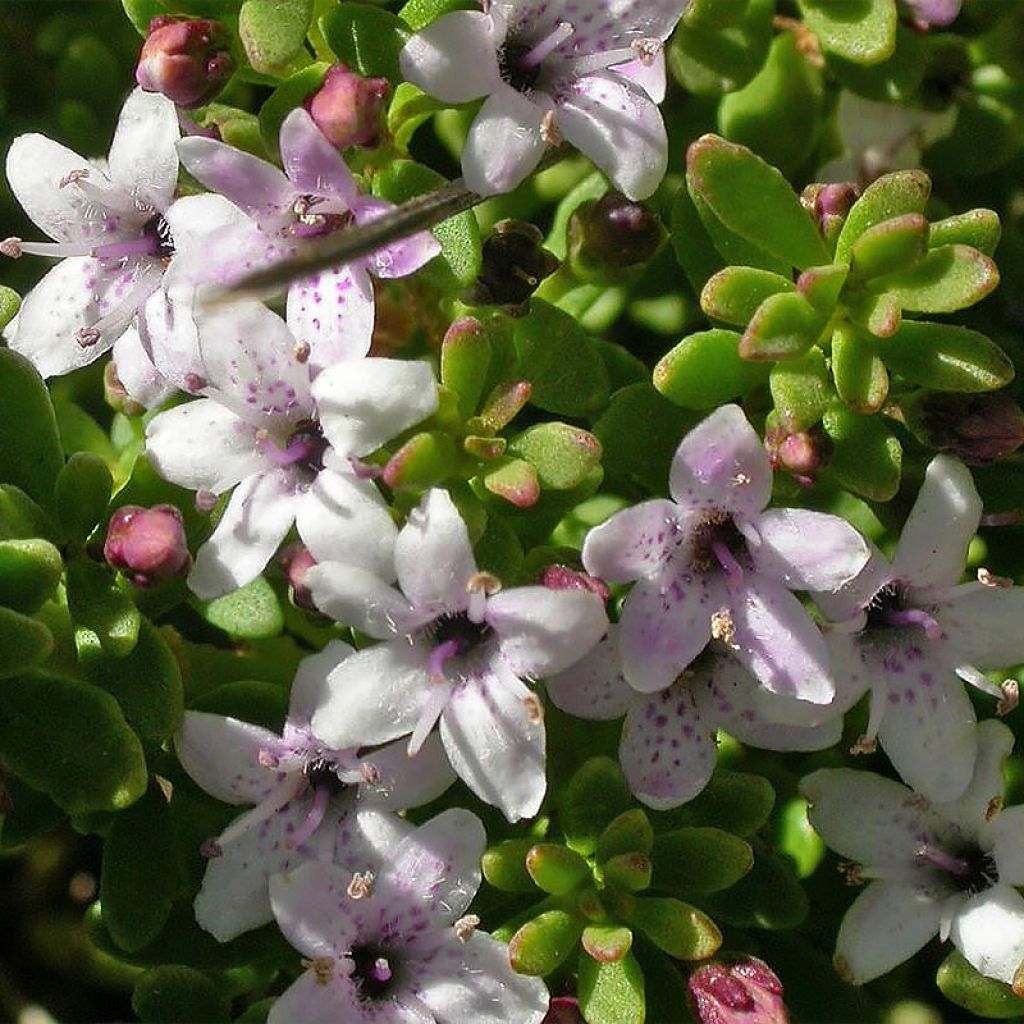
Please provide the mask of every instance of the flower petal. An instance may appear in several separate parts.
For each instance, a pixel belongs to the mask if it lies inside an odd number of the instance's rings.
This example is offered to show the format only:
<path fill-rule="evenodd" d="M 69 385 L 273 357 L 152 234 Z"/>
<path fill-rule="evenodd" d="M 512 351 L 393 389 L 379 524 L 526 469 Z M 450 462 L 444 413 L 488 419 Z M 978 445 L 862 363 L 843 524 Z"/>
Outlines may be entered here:
<path fill-rule="evenodd" d="M 362 650 L 342 663 L 328 678 L 329 697 L 312 715 L 312 730 L 316 737 L 333 749 L 376 745 L 398 738 L 411 732 L 430 694 L 431 684 L 427 668 L 429 647 L 396 639 Z"/>
<path fill-rule="evenodd" d="M 147 452 L 152 463 L 162 477 L 186 488 L 220 493 L 232 487 L 239 481 L 265 468 L 264 458 L 258 452 L 253 427 L 243 421 L 232 411 L 212 399 L 204 398 L 177 406 L 158 415 L 147 425 Z"/>
<path fill-rule="evenodd" d="M 939 931 L 942 903 L 905 884 L 874 882 L 861 894 L 846 913 L 838 934 L 835 962 L 840 977 L 854 984 L 863 984 L 889 971 L 915 954 Z"/>
<path fill-rule="evenodd" d="M 665 176 L 668 166 L 668 138 L 659 109 L 641 86 L 620 75 L 605 71 L 600 71 L 564 82 L 553 96 L 556 106 L 555 124 L 560 132 L 610 178 L 613 184 L 630 199 L 641 200 L 652 195 Z"/>
<path fill-rule="evenodd" d="M 833 592 L 854 579 L 866 567 L 870 554 L 867 542 L 849 523 L 837 516 L 804 509 L 790 508 L 767 509 L 757 520 L 756 528 L 761 540 L 760 545 L 750 548 L 757 572 L 781 582 L 790 589 Z"/>
<path fill-rule="evenodd" d="M 327 697 L 327 676 L 355 651 L 351 646 L 338 639 L 332 639 L 321 651 L 302 659 L 299 663 L 290 693 L 288 724 L 307 727 L 315 709 Z"/>
<path fill-rule="evenodd" d="M 470 101 L 489 93 L 501 84 L 496 53 L 496 44 L 493 19 L 487 14 L 469 11 L 457 11 L 440 17 L 410 38 L 400 53 L 400 68 L 404 79 L 447 104 L 457 104 Z"/>
<path fill-rule="evenodd" d="M 440 253 L 441 249 L 440 243 L 428 230 L 410 235 L 373 252 L 365 261 L 366 267 L 377 277 L 383 279 L 402 278 L 415 272 Z M 356 223 L 362 226 L 396 209 L 395 204 L 374 198 L 361 198 L 353 205 L 353 212 Z"/>
<path fill-rule="evenodd" d="M 690 431 L 681 441 L 672 463 L 669 485 L 673 499 L 685 508 L 716 507 L 738 514 L 743 519 L 752 519 L 765 507 L 771 494 L 772 470 L 761 440 L 738 405 L 726 405 L 716 410 Z"/>
<path fill-rule="evenodd" d="M 175 750 L 182 765 L 191 777 L 202 789 L 222 802 L 239 805 L 259 803 L 274 789 L 278 781 L 275 773 L 259 763 L 258 756 L 261 750 L 276 751 L 280 746 L 280 737 L 266 729 L 234 718 L 194 711 L 186 711 L 179 732 L 175 738 Z"/>
<path fill-rule="evenodd" d="M 1001 804 L 1005 786 L 1003 766 L 1014 745 L 1014 735 L 1003 722 L 993 719 L 988 719 L 977 724 L 975 732 L 977 755 L 969 785 L 962 795 L 950 802 L 934 803 L 936 812 L 959 828 L 966 834 L 976 834 Z"/>
<path fill-rule="evenodd" d="M 641 580 L 628 596 L 622 609 L 620 632 L 623 672 L 631 686 L 645 694 L 667 687 L 704 649 L 711 637 L 711 616 L 719 606 L 723 589 L 716 578 L 686 575 L 673 578 L 666 573 L 662 579 Z"/>
<path fill-rule="evenodd" d="M 358 938 L 358 927 L 344 911 L 348 909 L 347 889 L 351 878 L 350 874 L 334 864 L 306 860 L 298 864 L 294 869 L 271 878 L 269 893 L 270 904 L 279 927 L 292 946 L 310 958 L 345 958 Z"/>
<path fill-rule="evenodd" d="M 364 807 L 372 807 L 396 812 L 428 803 L 443 794 L 454 782 L 456 778 L 437 733 L 432 731 L 414 757 L 408 757 L 408 744 L 403 740 L 393 742 L 377 749 L 365 757 L 363 764 L 372 767 L 376 781 L 360 787 L 360 798 Z"/>
<path fill-rule="evenodd" d="M 650 99 L 655 103 L 660 104 L 665 98 L 667 82 L 666 77 L 666 62 L 662 51 L 653 60 L 646 63 L 638 59 L 632 60 L 622 64 L 611 66 L 609 71 L 627 78 L 646 92 Z"/>
<path fill-rule="evenodd" d="M 388 639 L 410 632 L 415 626 L 413 610 L 400 592 L 387 584 L 372 572 L 339 562 L 324 562 L 311 567 L 303 576 L 303 585 L 309 588 L 317 608 L 338 622 L 353 627 L 375 639 Z"/>
<path fill-rule="evenodd" d="M 926 472 L 925 480 L 905 525 L 893 559 L 893 573 L 896 578 L 910 582 L 916 588 L 934 586 L 947 587 L 959 582 L 964 570 L 967 549 L 980 521 L 982 504 L 969 470 L 959 460 L 947 455 L 939 455 L 932 460 Z"/>
<path fill-rule="evenodd" d="M 582 551 L 583 563 L 589 573 L 612 582 L 623 583 L 656 575 L 675 551 L 690 540 L 688 516 L 673 501 L 655 499 L 626 508 L 616 513 L 603 523 L 588 532 Z"/>
<path fill-rule="evenodd" d="M 934 605 L 934 614 L 961 663 L 968 663 L 982 670 L 1004 669 L 1024 662 L 1024 630 L 1020 627 L 1024 619 L 1024 587 L 980 587 L 976 584 L 967 584 L 953 589 L 951 598 Z"/>
<path fill-rule="evenodd" d="M 252 475 L 237 486 L 215 531 L 197 552 L 195 564 L 188 578 L 189 587 L 202 600 L 209 600 L 230 593 L 251 581 L 264 569 L 294 522 L 296 506 L 295 483 L 287 469 Z"/>
<path fill-rule="evenodd" d="M 1000 882 L 1007 885 L 1019 886 L 1024 884 L 1024 804 L 1000 811 L 994 818 L 987 833 L 992 841 L 992 855 L 997 867 Z"/>
<path fill-rule="evenodd" d="M 590 720 L 611 720 L 622 716 L 638 696 L 626 681 L 621 669 L 618 626 L 611 626 L 606 635 L 585 657 L 567 669 L 548 678 L 544 686 L 553 703 L 562 710 L 577 717 Z"/>
<path fill-rule="evenodd" d="M 539 808 L 545 794 L 545 731 L 542 722 L 536 721 L 524 704 L 523 695 L 528 692 L 514 677 L 508 680 L 505 670 L 500 677 L 494 673 L 466 679 L 454 689 L 440 719 L 440 734 L 455 772 L 481 799 L 498 807 L 511 822 L 534 816 Z"/>
<path fill-rule="evenodd" d="M 983 975 L 1009 984 L 1013 982 L 1024 960 L 1024 897 L 1007 884 L 999 884 L 970 898 L 954 916 L 950 936 L 954 944 L 973 967 Z"/>
<path fill-rule="evenodd" d="M 490 195 L 510 191 L 522 182 L 538 164 L 547 146 L 542 134 L 542 123 L 548 107 L 542 106 L 508 86 L 501 85 L 488 97 L 471 125 L 462 157 L 462 166 L 465 183 L 473 191 L 483 195 Z"/>
<path fill-rule="evenodd" d="M 501 591 L 486 602 L 485 619 L 498 634 L 500 654 L 513 673 L 519 676 L 540 678 L 567 668 L 586 654 L 607 631 L 608 621 L 601 598 L 587 590 L 556 590 L 541 586 L 527 586 Z"/>
<path fill-rule="evenodd" d="M 130 195 L 148 204 L 156 210 L 163 211 L 171 205 L 178 178 L 178 156 L 175 146 L 179 138 L 180 131 L 175 104 L 161 94 L 146 92 L 137 87 L 129 96 L 122 109 L 109 154 L 110 178 Z"/>
<path fill-rule="evenodd" d="M 420 422 L 435 411 L 438 405 L 438 391 L 432 368 L 425 361 L 409 361 L 378 358 L 367 358 L 337 365 L 323 371 L 313 384 L 313 394 L 317 401 L 321 426 L 325 435 L 339 455 L 367 455 L 406 429 Z"/>
<path fill-rule="evenodd" d="M 361 999 L 355 983 L 341 969 L 335 969 L 326 984 L 312 969 L 307 969 L 274 1001 L 267 1017 L 267 1024 L 293 1024 L 298 1021 L 308 1024 L 337 1024 L 342 1021 L 358 1024 L 407 1024 L 423 1024 L 419 1019 L 390 1016 L 387 1007 L 374 1002 L 370 1011 Z"/>
<path fill-rule="evenodd" d="M 301 106 L 290 112 L 281 125 L 279 141 L 282 163 L 286 174 L 298 193 L 314 195 L 332 195 L 350 207 L 359 194 L 354 181 L 343 158 L 317 127 L 310 114 Z"/>
<path fill-rule="evenodd" d="M 113 345 L 113 359 L 117 377 L 132 400 L 149 409 L 157 407 L 167 400 L 176 390 L 175 386 L 159 373 L 149 356 L 136 327 L 130 326 Z"/>

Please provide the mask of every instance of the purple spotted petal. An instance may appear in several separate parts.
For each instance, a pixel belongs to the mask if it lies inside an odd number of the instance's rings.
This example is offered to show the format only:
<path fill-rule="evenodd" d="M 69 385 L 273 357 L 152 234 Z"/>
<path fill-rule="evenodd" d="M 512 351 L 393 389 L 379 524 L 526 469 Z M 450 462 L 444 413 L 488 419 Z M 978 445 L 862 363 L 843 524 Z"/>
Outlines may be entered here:
<path fill-rule="evenodd" d="M 405 277 L 413 273 L 441 252 L 441 245 L 430 232 L 420 232 L 377 250 L 365 261 L 367 267 L 375 276 L 384 279 Z M 353 204 L 352 210 L 357 224 L 363 226 L 395 209 L 394 204 L 371 198 L 361 198 Z"/>
<path fill-rule="evenodd" d="M 339 199 L 351 208 L 358 194 L 352 175 L 341 156 L 317 127 L 309 113 L 303 107 L 291 111 L 282 124 L 279 139 L 282 162 L 286 173 L 298 194 L 329 195 Z"/>
<path fill-rule="evenodd" d="M 619 648 L 619 628 L 613 625 L 603 640 L 584 658 L 568 669 L 546 680 L 546 689 L 556 707 L 580 718 L 594 720 L 610 720 L 622 716 L 637 698 L 636 692 L 627 682 L 621 668 Z"/>
<path fill-rule="evenodd" d="M 622 510 L 588 533 L 583 548 L 583 563 L 589 573 L 610 582 L 623 583 L 658 575 L 672 554 L 689 541 L 692 529 L 689 516 L 673 502 L 656 498 Z"/>

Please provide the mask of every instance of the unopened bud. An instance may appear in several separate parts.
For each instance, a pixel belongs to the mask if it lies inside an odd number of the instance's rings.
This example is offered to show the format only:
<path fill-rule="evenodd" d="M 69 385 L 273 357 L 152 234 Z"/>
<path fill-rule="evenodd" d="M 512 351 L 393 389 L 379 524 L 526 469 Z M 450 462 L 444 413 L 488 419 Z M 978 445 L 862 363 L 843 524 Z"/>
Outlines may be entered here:
<path fill-rule="evenodd" d="M 381 78 L 365 78 L 351 71 L 343 64 L 336 64 L 327 69 L 321 88 L 305 102 L 305 106 L 319 129 L 335 147 L 340 149 L 352 146 L 371 148 L 379 145 L 383 107 L 390 90 L 388 80 Z"/>
<path fill-rule="evenodd" d="M 602 602 L 607 602 L 611 595 L 610 590 L 604 581 L 585 572 L 576 570 L 564 565 L 552 565 L 544 568 L 539 575 L 539 583 L 543 586 L 555 590 L 563 590 L 578 589 L 587 590 L 598 596 Z"/>
<path fill-rule="evenodd" d="M 765 437 L 765 444 L 773 469 L 778 472 L 789 472 L 800 486 L 811 486 L 819 472 L 827 466 L 831 458 L 833 447 L 832 441 L 819 425 L 804 431 L 788 432 L 778 421 L 772 422 L 773 416 L 769 422 Z"/>
<path fill-rule="evenodd" d="M 766 963 L 752 956 L 747 956 L 740 959 L 720 960 L 704 964 L 693 972 L 687 982 L 688 998 L 694 1017 L 703 1024 L 788 1024 L 789 1016 L 782 1000 L 783 989 L 780 980 Z"/>
<path fill-rule="evenodd" d="M 931 28 L 948 26 L 958 17 L 964 0 L 899 0 L 899 9 L 905 20 L 914 28 L 920 31 L 926 31 Z"/>
<path fill-rule="evenodd" d="M 226 29 L 217 21 L 210 19 L 180 19 L 169 16 L 153 18 L 136 67 L 136 81 L 143 90 L 162 94 L 179 106 L 189 108 L 204 105 L 220 92 L 233 71 L 234 65 L 230 52 L 230 37 Z"/>
<path fill-rule="evenodd" d="M 111 518 L 104 546 L 104 556 L 110 565 L 126 574 L 130 581 L 137 586 L 147 586 L 173 578 L 186 570 L 191 562 L 187 546 L 182 515 L 174 506 L 163 504 L 147 509 L 140 506 L 126 505 L 117 510 Z"/>
<path fill-rule="evenodd" d="M 621 283 L 623 272 L 635 268 L 639 270 L 655 255 L 667 236 L 665 229 L 656 215 L 640 204 L 613 190 L 599 199 L 582 203 L 571 215 L 568 226 L 568 252 L 571 268 L 578 278 L 594 283 Z"/>
<path fill-rule="evenodd" d="M 585 1020 L 580 1009 L 578 999 L 568 996 L 551 997 L 548 1010 L 541 1024 L 585 1024 Z"/>
<path fill-rule="evenodd" d="M 541 244 L 543 237 L 540 231 L 530 223 L 512 220 L 505 220 L 497 223 L 483 244 L 481 273 L 467 300 L 473 304 L 521 307 L 525 304 L 544 278 L 550 276 L 559 266 L 559 260 Z"/>
<path fill-rule="evenodd" d="M 279 562 L 287 580 L 292 601 L 297 607 L 312 611 L 317 610 L 310 590 L 304 583 L 306 572 L 317 563 L 308 549 L 299 541 L 285 548 L 279 556 Z"/>
<path fill-rule="evenodd" d="M 837 238 L 851 207 L 860 195 L 860 186 L 852 182 L 846 182 L 835 184 L 815 183 L 807 186 L 800 197 L 804 207 L 815 219 L 823 236 L 827 241 L 832 242 Z"/>
<path fill-rule="evenodd" d="M 988 465 L 1017 451 L 1024 443 L 1024 413 L 1016 402 L 1005 393 L 965 394 L 926 392 L 901 403 L 901 410 L 907 426 L 921 442 L 936 450 L 950 452 L 969 465 L 979 466 Z"/>

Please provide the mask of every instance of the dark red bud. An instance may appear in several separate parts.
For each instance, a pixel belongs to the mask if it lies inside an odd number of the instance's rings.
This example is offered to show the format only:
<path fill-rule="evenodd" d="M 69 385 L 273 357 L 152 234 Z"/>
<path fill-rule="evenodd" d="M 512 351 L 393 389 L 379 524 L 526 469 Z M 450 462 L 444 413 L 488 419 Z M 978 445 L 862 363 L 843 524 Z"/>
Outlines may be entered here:
<path fill-rule="evenodd" d="M 307 548 L 298 541 L 285 548 L 279 556 L 279 561 L 288 582 L 292 601 L 297 607 L 312 611 L 316 610 L 311 591 L 304 583 L 306 571 L 317 563 Z"/>
<path fill-rule="evenodd" d="M 504 220 L 495 224 L 491 234 L 484 241 L 482 251 L 482 267 L 478 279 L 467 300 L 473 304 L 523 307 L 544 278 L 552 274 L 559 266 L 559 260 L 542 245 L 543 237 L 540 231 L 530 223 L 513 220 Z"/>
<path fill-rule="evenodd" d="M 1016 402 L 1005 393 L 963 394 L 928 392 L 902 403 L 902 411 L 908 427 L 925 444 L 934 449 L 951 452 L 969 465 L 982 466 L 1008 456 L 1024 445 L 1024 413 Z"/>
<path fill-rule="evenodd" d="M 184 19 L 162 16 L 153 19 L 136 68 L 136 81 L 143 90 L 162 94 L 181 107 L 189 108 L 204 105 L 220 92 L 235 68 L 230 52 L 230 35 L 220 23 L 211 19 Z"/>
<path fill-rule="evenodd" d="M 609 273 L 617 273 L 646 264 L 657 252 L 666 237 L 665 229 L 656 215 L 641 204 L 629 200 L 619 192 L 611 191 L 600 199 L 583 203 L 573 212 L 568 225 L 568 249 L 573 271 L 582 278 L 589 279 Z"/>
<path fill-rule="evenodd" d="M 370 148 L 377 146 L 380 141 L 382 115 L 385 101 L 390 91 L 388 80 L 381 78 L 365 78 L 351 71 L 344 64 L 335 64 L 326 72 L 321 88 L 307 100 L 305 105 L 317 126 L 333 145 L 339 149 L 354 146 Z"/>
<path fill-rule="evenodd" d="M 540 1024 L 585 1024 L 585 1020 L 581 1012 L 576 998 L 565 996 L 551 997 L 548 1011 Z"/>
<path fill-rule="evenodd" d="M 611 596 L 609 588 L 604 581 L 585 572 L 575 570 L 563 565 L 554 565 L 543 568 L 539 576 L 540 584 L 550 589 L 559 590 L 581 589 L 590 591 L 599 597 L 603 602 L 607 602 Z"/>
<path fill-rule="evenodd" d="M 104 557 L 111 566 L 124 573 L 132 583 L 138 586 L 147 586 L 170 579 L 184 572 L 191 565 L 181 512 L 173 506 L 162 504 L 148 509 L 140 506 L 126 505 L 117 510 L 111 518 L 104 546 Z"/>
<path fill-rule="evenodd" d="M 759 959 L 747 956 L 741 959 L 724 959 L 704 964 L 693 972 L 687 982 L 688 997 L 693 1014 L 701 1024 L 788 1024 L 789 1018 L 781 997 L 783 991 L 781 983 L 769 966 Z"/>

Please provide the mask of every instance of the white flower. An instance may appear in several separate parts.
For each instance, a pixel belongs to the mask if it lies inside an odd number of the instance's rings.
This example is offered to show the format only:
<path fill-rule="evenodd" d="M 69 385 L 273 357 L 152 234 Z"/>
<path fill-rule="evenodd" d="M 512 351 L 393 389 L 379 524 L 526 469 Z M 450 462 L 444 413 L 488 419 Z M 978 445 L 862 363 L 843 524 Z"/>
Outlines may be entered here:
<path fill-rule="evenodd" d="M 559 672 L 583 656 L 600 638 L 608 625 L 601 600 L 589 591 L 527 586 L 501 591 L 494 577 L 478 571 L 465 525 L 446 491 L 429 490 L 400 533 L 394 549 L 400 593 L 373 575 L 345 565 L 322 564 L 309 569 L 304 578 L 318 607 L 340 621 L 387 642 L 363 650 L 330 674 L 328 696 L 313 713 L 312 730 L 325 744 L 382 743 L 412 733 L 408 751 L 415 755 L 439 719 L 441 738 L 455 771 L 480 798 L 501 808 L 511 822 L 537 813 L 545 792 L 545 738 L 540 701 L 521 679 Z"/>
<path fill-rule="evenodd" d="M 897 782 L 871 773 L 842 769 L 824 769 L 805 777 L 800 788 L 810 803 L 809 820 L 830 847 L 855 862 L 849 869 L 851 880 L 873 880 L 846 913 L 837 939 L 836 968 L 845 979 L 863 985 L 911 957 L 935 935 L 950 939 L 974 968 L 989 977 L 1011 984 L 1024 959 L 1024 900 L 1014 887 L 1024 885 L 1024 806 L 1002 810 L 1002 762 L 1013 746 L 1013 735 L 1002 723 L 990 720 L 976 726 L 978 757 L 968 789 L 954 802 L 933 804 Z"/>
<path fill-rule="evenodd" d="M 539 1024 L 548 1009 L 548 993 L 541 979 L 516 974 L 510 966 L 506 947 L 474 927 L 475 917 L 463 916 L 480 883 L 480 860 L 487 840 L 479 820 L 466 810 L 452 809 L 425 823 L 398 844 L 371 881 L 353 885 L 353 873 L 325 863 L 311 862 L 271 880 L 271 901 L 280 929 L 307 961 L 307 969 L 271 1008 L 268 1024 L 303 1022 L 360 1024 Z"/>
<path fill-rule="evenodd" d="M 388 510 L 374 484 L 353 474 L 348 459 L 370 453 L 389 439 L 432 413 L 437 407 L 437 388 L 431 367 L 425 362 L 362 358 L 337 363 L 312 379 L 305 352 L 282 320 L 259 303 L 247 302 L 218 308 L 199 318 L 199 352 L 203 374 L 193 387 L 208 396 L 161 413 L 147 427 L 147 449 L 157 471 L 174 483 L 216 495 L 235 488 L 215 532 L 199 551 L 188 584 L 204 600 L 227 593 L 247 583 L 262 571 L 293 524 L 316 560 L 343 560 L 392 578 L 392 547 L 396 531 Z"/>
<path fill-rule="evenodd" d="M 684 0 L 492 0 L 482 12 L 457 11 L 443 16 L 409 39 L 399 58 L 404 78 L 446 103 L 459 104 L 487 96 L 471 127 L 463 156 L 463 171 L 467 186 L 483 195 L 507 191 L 519 184 L 536 166 L 548 145 L 564 137 L 593 161 L 629 199 L 645 199 L 659 186 L 667 167 L 667 136 L 657 104 L 663 98 L 665 85 L 662 47 L 686 7 Z"/>
<path fill-rule="evenodd" d="M 815 600 L 837 624 L 826 636 L 840 701 L 848 706 L 868 689 L 872 696 L 868 732 L 858 746 L 869 749 L 876 737 L 906 783 L 935 800 L 954 799 L 967 787 L 975 760 L 975 714 L 961 679 L 999 698 L 1013 698 L 1012 688 L 1004 690 L 989 681 L 981 671 L 1015 665 L 1024 660 L 1024 591 L 983 571 L 976 582 L 961 584 L 967 549 L 981 518 L 981 502 L 968 469 L 952 456 L 938 455 L 928 466 L 925 481 L 905 525 L 891 564 L 875 549 L 862 574 L 836 594 L 815 595 Z"/>
<path fill-rule="evenodd" d="M 312 858 L 343 863 L 353 870 L 375 864 L 386 847 L 410 831 L 392 812 L 429 802 L 443 792 L 455 778 L 436 740 L 413 765 L 397 743 L 363 755 L 356 749 L 334 750 L 323 747 L 309 732 L 309 719 L 325 675 L 353 653 L 347 645 L 334 640 L 324 651 L 301 662 L 292 690 L 289 713 L 281 735 L 238 719 L 188 710 L 174 745 L 185 769 L 204 790 L 226 803 L 256 806 L 235 820 L 217 839 L 207 842 L 204 851 L 210 860 L 194 907 L 198 923 L 222 942 L 272 920 L 268 890 L 268 878 Z"/>

